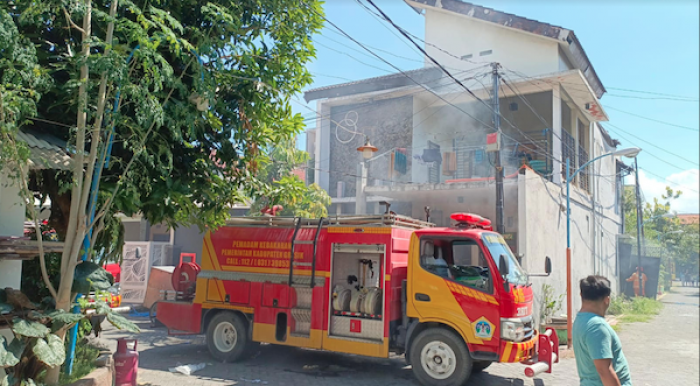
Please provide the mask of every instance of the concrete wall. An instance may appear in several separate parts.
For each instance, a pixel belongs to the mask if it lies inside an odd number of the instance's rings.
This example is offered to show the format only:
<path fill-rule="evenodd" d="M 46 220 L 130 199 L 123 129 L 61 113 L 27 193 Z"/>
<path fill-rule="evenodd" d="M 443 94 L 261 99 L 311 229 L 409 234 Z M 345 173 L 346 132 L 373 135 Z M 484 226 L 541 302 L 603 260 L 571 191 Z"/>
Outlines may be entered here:
<path fill-rule="evenodd" d="M 529 273 L 543 272 L 545 256 L 552 258 L 553 272 L 549 278 L 533 278 L 533 287 L 535 294 L 535 315 L 539 315 L 542 292 L 542 284 L 546 283 L 554 287 L 556 296 L 566 293 L 566 197 L 564 188 L 545 180 L 535 173 L 528 170 L 525 175 L 519 176 L 518 200 L 524 204 L 519 220 L 523 235 L 519 239 L 521 248 L 524 252 L 523 266 Z M 610 279 L 615 293 L 618 286 L 617 279 L 613 273 L 616 266 L 616 252 L 612 244 L 615 240 L 610 220 L 603 221 L 604 229 L 612 233 L 604 238 L 603 257 L 594 260 L 593 239 L 594 222 L 599 220 L 593 214 L 590 199 L 586 200 L 587 194 L 572 185 L 571 204 L 571 232 L 573 309 L 575 315 L 581 305 L 577 282 L 589 275 L 597 273 L 605 275 Z M 558 313 L 566 314 L 566 302 Z"/>
<path fill-rule="evenodd" d="M 484 65 L 482 63 L 498 62 L 505 68 L 532 76 L 557 72 L 559 68 L 558 45 L 555 41 L 523 32 L 518 32 L 486 22 L 440 10 L 428 9 L 425 14 L 425 40 L 458 57 L 471 54 L 469 61 L 458 59 L 431 45 L 426 45 L 426 51 L 434 58 L 445 66 L 462 70 L 467 70 Z M 484 55 L 479 54 L 490 50 L 492 54 Z M 426 58 L 426 65 L 430 60 Z"/>
<path fill-rule="evenodd" d="M 5 173 L 0 170 L 0 236 L 23 236 L 25 213 L 25 207 L 19 195 L 19 186 Z M 0 262 L 0 288 L 10 287 L 16 289 L 20 289 L 21 283 L 22 261 L 8 261 L 4 260 Z"/>
<path fill-rule="evenodd" d="M 372 145 L 378 148 L 377 155 L 390 151 L 397 147 L 410 147 L 412 139 L 413 102 L 411 96 L 374 101 L 369 103 L 335 106 L 330 109 L 331 122 L 327 133 L 322 129 L 321 133 L 317 133 L 317 142 L 327 134 L 328 143 L 320 145 L 319 152 L 323 158 L 324 148 L 328 151 L 328 165 L 323 169 L 333 171 L 328 178 L 329 183 L 327 187 L 320 184 L 333 198 L 338 196 L 337 182 L 341 181 L 345 182 L 344 197 L 354 196 L 356 189 L 356 176 L 358 172 L 358 165 L 362 158 L 356 149 L 364 144 L 365 139 L 364 135 L 369 137 Z M 320 162 L 325 165 L 325 160 L 321 158 Z M 340 123 L 345 129 L 338 127 Z M 322 182 L 323 178 L 316 181 Z M 365 135 L 353 134 L 360 133 Z"/>

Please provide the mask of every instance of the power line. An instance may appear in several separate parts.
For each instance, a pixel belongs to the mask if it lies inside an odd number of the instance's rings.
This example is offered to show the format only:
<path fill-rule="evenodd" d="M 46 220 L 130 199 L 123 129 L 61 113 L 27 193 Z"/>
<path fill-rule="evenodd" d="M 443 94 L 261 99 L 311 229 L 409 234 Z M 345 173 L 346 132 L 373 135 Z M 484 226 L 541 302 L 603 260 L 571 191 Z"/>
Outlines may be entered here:
<path fill-rule="evenodd" d="M 647 100 L 663 100 L 683 102 L 689 102 L 696 103 L 700 100 L 694 99 L 687 99 L 667 97 L 648 97 L 636 96 L 616 94 L 612 94 L 608 93 L 607 96 L 612 97 L 632 99 Z"/>
<path fill-rule="evenodd" d="M 488 106 L 488 104 L 480 98 L 449 72 L 444 66 L 431 56 L 411 38 L 405 30 L 399 26 L 380 9 L 372 0 L 367 0 L 367 2 L 373 6 L 382 16 L 387 22 L 388 22 L 404 36 L 419 50 L 439 68 L 451 78 L 459 85 L 463 88 L 473 97 L 482 103 Z"/>
<path fill-rule="evenodd" d="M 408 93 L 407 93 L 402 96 L 413 96 L 427 92 L 434 93 L 433 91 L 425 87 L 424 88 Z M 305 122 L 314 120 L 320 117 L 325 118 L 330 115 L 323 115 L 312 109 L 310 110 L 316 114 L 314 116 L 305 118 L 304 120 Z M 466 75 L 467 74 L 476 71 L 486 66 L 470 69 L 458 74 L 458 76 Z M 443 87 L 448 86 L 453 83 L 450 81 L 445 84 L 437 84 L 432 87 L 436 89 Z M 477 80 L 479 76 L 483 76 L 483 72 L 481 74 L 463 79 L 464 81 Z M 350 108 L 343 110 L 336 111 L 336 113 L 341 112 L 346 112 L 355 109 L 355 107 L 350 107 Z M 433 80 L 436 81 L 440 81 L 443 79 L 447 78 L 447 76 L 442 76 Z M 305 106 L 305 108 L 310 109 L 302 102 L 297 100 L 297 103 L 301 104 Z M 417 114 L 415 112 L 414 116 Z"/>
<path fill-rule="evenodd" d="M 669 126 L 688 130 L 697 132 L 700 131 L 699 129 L 681 125 L 679 125 L 646 117 L 636 114 L 621 110 L 614 107 L 608 106 L 604 106 L 605 108 L 620 112 L 629 115 L 634 116 L 638 118 L 662 124 Z"/>
<path fill-rule="evenodd" d="M 391 71 L 371 64 L 369 64 L 351 55 L 346 52 L 341 51 L 328 46 L 320 42 L 316 41 L 315 44 L 317 44 L 330 50 L 340 54 L 343 55 L 347 56 L 359 63 L 364 65 L 384 72 L 391 73 Z"/>
<path fill-rule="evenodd" d="M 387 21 L 413 44 L 429 59 L 439 68 L 451 78 L 460 86 L 467 91 L 470 95 L 483 104 L 490 110 L 501 118 L 512 127 L 534 143 L 534 141 L 530 138 L 521 130 L 512 123 L 498 111 L 497 111 L 489 104 L 484 101 L 450 73 L 445 67 L 429 54 L 409 36 L 408 32 L 399 26 L 390 18 L 386 14 L 386 13 L 371 0 L 366 1 L 373 6 L 382 16 Z M 499 130 L 500 134 L 512 139 L 514 138 L 507 136 Z"/>
<path fill-rule="evenodd" d="M 317 14 L 322 18 L 331 25 L 355 43 L 373 55 L 389 65 L 409 79 L 414 83 L 430 92 L 434 95 L 442 100 L 447 103 L 458 109 L 471 118 L 487 127 L 493 128 L 492 126 L 475 117 L 471 114 L 456 106 L 450 103 L 441 96 L 429 89 L 424 85 L 413 78 L 408 74 L 400 69 L 377 54 L 372 51 L 347 33 L 324 16 L 321 14 Z"/>
<path fill-rule="evenodd" d="M 668 178 L 660 176 L 660 175 L 652 173 L 646 169 L 640 167 L 639 169 L 642 170 L 651 175 L 661 179 L 664 183 L 668 183 L 679 187 L 692 192 L 696 193 L 700 193 L 700 191 L 688 188 L 688 187 L 672 181 L 669 181 Z"/>
<path fill-rule="evenodd" d="M 654 144 L 654 143 L 647 141 L 642 138 L 635 135 L 623 129 L 608 122 L 606 125 L 612 127 L 633 137 L 634 137 L 643 142 L 668 154 L 690 163 L 694 166 L 698 166 L 698 161 L 693 161 L 674 153 Z"/>
<path fill-rule="evenodd" d="M 654 155 L 654 154 L 647 151 L 645 153 L 654 158 L 666 164 L 679 170 L 685 171 L 687 169 L 684 169 L 659 157 Z M 676 155 L 648 142 L 641 139 L 641 138 L 634 136 L 637 138 L 663 151 L 673 155 L 677 157 L 687 161 L 693 163 L 693 162 L 680 156 Z M 606 124 L 617 129 L 617 127 L 613 125 L 609 123 Z M 532 82 L 531 83 L 539 87 L 538 85 Z M 635 144 L 631 141 L 628 141 L 633 144 Z M 623 130 L 618 128 L 619 130 L 623 131 Z M 509 70 L 508 70 L 510 72 L 514 72 Z M 693 164 L 697 165 L 696 163 Z M 632 135 L 634 134 L 629 134 Z"/>
<path fill-rule="evenodd" d="M 631 89 L 621 88 L 611 87 L 607 87 L 608 89 L 613 90 L 644 94 L 655 95 L 670 97 L 673 97 L 681 99 L 692 99 L 696 101 L 698 100 L 696 98 L 690 97 L 671 94 L 662 93 L 646 91 L 635 90 Z"/>

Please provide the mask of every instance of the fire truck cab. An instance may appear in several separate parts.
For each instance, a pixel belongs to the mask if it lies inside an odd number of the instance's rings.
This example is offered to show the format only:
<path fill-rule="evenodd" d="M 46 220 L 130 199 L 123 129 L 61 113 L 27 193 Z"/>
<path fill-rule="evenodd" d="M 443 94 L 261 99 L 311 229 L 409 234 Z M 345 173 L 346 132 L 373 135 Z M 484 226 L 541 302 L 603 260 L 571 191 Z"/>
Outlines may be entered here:
<path fill-rule="evenodd" d="M 322 219 L 268 217 L 231 219 L 226 226 L 205 235 L 200 272 L 196 270 L 196 280 L 178 277 L 172 280 L 192 284 L 174 300 L 157 302 L 157 319 L 166 326 L 171 334 L 205 334 L 211 356 L 226 362 L 242 359 L 252 343 L 262 342 L 376 357 L 387 357 L 392 353 L 404 354 L 416 377 L 424 385 L 462 385 L 472 373 L 481 371 L 494 362 L 523 363 L 528 376 L 552 371 L 552 365 L 558 361 L 558 340 L 552 330 L 538 335 L 532 316 L 533 293 L 528 277 L 500 234 L 492 231 L 489 221 L 474 214 L 453 214 L 454 227 L 439 228 L 422 221 L 392 214 L 371 216 L 350 216 Z M 552 264 L 547 257 L 545 270 L 548 275 Z"/>

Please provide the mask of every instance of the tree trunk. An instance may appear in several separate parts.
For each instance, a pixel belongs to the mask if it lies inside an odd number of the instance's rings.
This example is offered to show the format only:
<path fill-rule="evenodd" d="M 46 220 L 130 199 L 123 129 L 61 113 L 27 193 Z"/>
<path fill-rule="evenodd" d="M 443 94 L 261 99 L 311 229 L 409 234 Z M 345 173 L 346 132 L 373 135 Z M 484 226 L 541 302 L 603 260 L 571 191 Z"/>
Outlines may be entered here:
<path fill-rule="evenodd" d="M 78 101 L 76 144 L 76 152 L 72 159 L 72 182 L 71 205 L 65 244 L 61 260 L 61 275 L 56 302 L 56 309 L 70 311 L 72 301 L 71 292 L 78 255 L 82 246 L 86 228 L 85 207 L 80 206 L 87 199 L 81 196 L 84 189 L 85 180 L 89 181 L 90 176 L 85 174 L 83 169 L 85 160 L 85 141 L 88 101 L 87 83 L 89 82 L 89 72 L 87 61 L 90 51 L 91 21 L 91 0 L 84 0 L 85 5 L 82 30 L 82 55 L 83 63 L 80 70 L 80 81 Z M 47 370 L 45 383 L 49 385 L 58 385 L 61 367 L 57 366 Z M 62 341 L 65 337 L 65 330 L 61 330 L 56 333 Z M 99 142 L 99 138 L 91 138 L 92 143 Z M 70 18 L 66 11 L 66 17 Z"/>

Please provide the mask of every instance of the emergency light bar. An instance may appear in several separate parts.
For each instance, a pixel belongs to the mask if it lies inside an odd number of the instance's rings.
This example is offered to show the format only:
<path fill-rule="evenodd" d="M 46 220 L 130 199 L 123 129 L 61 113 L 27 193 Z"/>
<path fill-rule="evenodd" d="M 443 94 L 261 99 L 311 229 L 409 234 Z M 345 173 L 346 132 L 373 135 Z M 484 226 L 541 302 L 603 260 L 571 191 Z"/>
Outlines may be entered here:
<path fill-rule="evenodd" d="M 491 221 L 487 219 L 475 214 L 465 213 L 455 213 L 451 215 L 451 219 L 457 222 L 457 226 L 464 225 L 474 227 L 478 227 L 487 230 L 492 230 Z"/>

